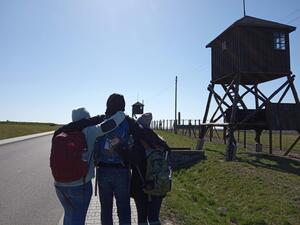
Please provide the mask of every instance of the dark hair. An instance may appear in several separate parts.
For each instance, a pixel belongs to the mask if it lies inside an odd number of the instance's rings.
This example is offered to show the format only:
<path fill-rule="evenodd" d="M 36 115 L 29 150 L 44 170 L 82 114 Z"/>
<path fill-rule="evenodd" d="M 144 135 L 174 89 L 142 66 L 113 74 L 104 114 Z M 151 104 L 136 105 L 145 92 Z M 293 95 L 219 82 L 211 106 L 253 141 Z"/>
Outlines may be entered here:
<path fill-rule="evenodd" d="M 125 103 L 124 96 L 120 94 L 114 93 L 112 95 L 111 94 L 107 100 L 106 107 L 106 113 L 105 111 L 106 116 L 111 116 L 117 112 L 120 111 L 125 111 Z"/>

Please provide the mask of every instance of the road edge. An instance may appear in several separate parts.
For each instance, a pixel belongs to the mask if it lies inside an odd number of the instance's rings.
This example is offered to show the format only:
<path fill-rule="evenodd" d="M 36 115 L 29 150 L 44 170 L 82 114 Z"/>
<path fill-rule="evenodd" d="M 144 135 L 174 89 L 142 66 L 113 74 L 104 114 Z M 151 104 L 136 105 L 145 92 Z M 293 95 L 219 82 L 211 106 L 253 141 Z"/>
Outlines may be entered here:
<path fill-rule="evenodd" d="M 54 133 L 54 131 L 49 131 L 51 132 L 46 132 L 34 134 L 23 136 L 0 140 L 0 146 L 9 144 L 13 143 L 27 140 L 40 137 L 50 135 Z"/>

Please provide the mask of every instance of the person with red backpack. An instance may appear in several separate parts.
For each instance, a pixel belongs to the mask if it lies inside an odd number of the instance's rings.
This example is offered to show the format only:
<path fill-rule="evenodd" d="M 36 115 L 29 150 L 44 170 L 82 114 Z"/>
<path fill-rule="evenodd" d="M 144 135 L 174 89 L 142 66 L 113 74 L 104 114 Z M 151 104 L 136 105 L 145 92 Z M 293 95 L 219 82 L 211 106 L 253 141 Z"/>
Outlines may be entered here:
<path fill-rule="evenodd" d="M 104 120 L 104 117 L 96 117 L 90 118 L 89 112 L 84 108 L 79 108 L 72 111 L 72 123 L 59 129 L 55 132 L 52 140 L 52 144 L 50 160 L 50 165 L 55 182 L 54 183 L 57 195 L 64 209 L 64 225 L 84 225 L 86 215 L 91 198 L 92 192 L 92 187 L 91 180 L 94 176 L 94 159 L 93 161 L 94 144 L 97 137 L 105 134 L 115 129 L 118 125 L 124 121 L 125 115 L 123 112 L 116 112 L 115 115 L 108 120 Z"/>

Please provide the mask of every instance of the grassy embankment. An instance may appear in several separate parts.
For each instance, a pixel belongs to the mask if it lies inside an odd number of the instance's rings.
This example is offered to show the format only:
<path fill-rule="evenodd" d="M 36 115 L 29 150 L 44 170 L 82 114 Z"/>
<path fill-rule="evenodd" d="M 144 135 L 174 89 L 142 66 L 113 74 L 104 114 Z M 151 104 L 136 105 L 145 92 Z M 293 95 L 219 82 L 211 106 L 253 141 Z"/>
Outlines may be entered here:
<path fill-rule="evenodd" d="M 237 224 L 242 225 L 300 225 L 300 163 L 286 159 L 273 156 L 263 155 L 248 153 L 243 149 L 238 149 L 237 160 L 234 162 L 224 162 L 224 145 L 215 144 L 206 142 L 205 146 L 207 159 L 201 162 L 188 169 L 187 168 L 173 173 L 173 187 L 172 191 L 165 199 L 162 213 L 164 218 L 176 218 L 172 223 L 178 225 L 219 225 L 226 224 L 233 225 Z M 170 133 L 157 131 L 158 133 L 166 139 L 170 146 L 195 146 L 196 140 L 192 138 L 184 137 Z"/>
<path fill-rule="evenodd" d="M 32 134 L 50 131 L 55 130 L 60 126 L 52 123 L 42 123 L 24 122 L 0 122 L 0 140 L 3 139 L 15 137 Z"/>

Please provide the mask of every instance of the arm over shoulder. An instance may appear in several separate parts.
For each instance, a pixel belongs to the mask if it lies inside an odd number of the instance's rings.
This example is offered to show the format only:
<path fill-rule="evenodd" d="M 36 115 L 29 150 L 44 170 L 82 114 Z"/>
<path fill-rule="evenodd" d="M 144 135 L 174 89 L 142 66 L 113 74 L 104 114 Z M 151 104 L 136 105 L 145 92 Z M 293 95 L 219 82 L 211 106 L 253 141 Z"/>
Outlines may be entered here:
<path fill-rule="evenodd" d="M 138 124 L 135 120 L 127 116 L 126 115 L 126 119 L 129 125 L 129 129 L 131 134 L 133 135 L 135 139 L 143 140 L 149 144 L 151 147 L 154 143 L 154 145 L 159 145 L 163 144 L 163 140 L 160 138 L 158 136 L 152 129 L 144 128 L 143 126 Z"/>
<path fill-rule="evenodd" d="M 102 136 L 112 131 L 116 128 L 124 121 L 125 117 L 125 116 L 124 112 L 120 111 L 119 111 L 112 116 L 106 119 L 101 123 L 97 125 L 96 124 L 97 132 L 97 136 Z"/>

